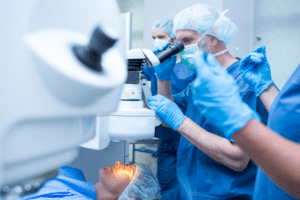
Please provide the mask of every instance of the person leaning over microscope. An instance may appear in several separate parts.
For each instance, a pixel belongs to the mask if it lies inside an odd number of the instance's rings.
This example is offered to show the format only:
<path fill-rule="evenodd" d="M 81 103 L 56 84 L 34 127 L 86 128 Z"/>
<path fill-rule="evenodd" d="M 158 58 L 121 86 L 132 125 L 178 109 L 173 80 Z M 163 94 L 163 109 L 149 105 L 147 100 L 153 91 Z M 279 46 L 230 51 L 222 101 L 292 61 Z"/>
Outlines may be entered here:
<path fill-rule="evenodd" d="M 159 181 L 161 188 L 162 198 L 163 200 L 168 199 L 173 200 L 180 199 L 178 193 L 179 189 L 176 174 L 177 156 L 177 152 L 180 138 L 180 134 L 170 128 L 167 128 L 161 125 L 155 128 L 155 137 L 160 138 L 160 142 L 158 150 L 157 173 L 157 177 Z M 171 57 L 171 61 L 174 65 L 169 74 L 166 74 L 165 78 L 171 80 L 171 91 L 174 95 L 184 90 L 188 85 L 191 82 L 195 79 L 195 72 L 184 65 L 180 60 L 179 55 Z M 152 28 L 152 37 L 154 40 L 154 47 L 153 51 L 156 54 L 166 46 L 171 43 L 175 43 L 175 36 L 172 32 L 173 26 L 173 20 L 171 19 L 162 18 L 155 22 Z M 143 72 L 147 80 L 151 82 L 151 90 L 153 95 L 157 95 L 157 77 L 155 74 L 155 70 L 153 67 L 149 68 L 145 66 L 143 68 Z"/>

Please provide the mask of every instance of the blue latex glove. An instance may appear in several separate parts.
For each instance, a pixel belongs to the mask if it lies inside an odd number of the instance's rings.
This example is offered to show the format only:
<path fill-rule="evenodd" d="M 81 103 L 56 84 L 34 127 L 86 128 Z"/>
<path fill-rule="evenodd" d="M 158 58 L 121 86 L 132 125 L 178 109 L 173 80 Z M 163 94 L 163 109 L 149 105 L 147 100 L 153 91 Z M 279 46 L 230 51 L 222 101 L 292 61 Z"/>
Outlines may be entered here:
<path fill-rule="evenodd" d="M 171 73 L 174 67 L 175 67 L 176 62 L 176 58 L 175 56 L 171 56 L 173 57 L 169 58 L 163 62 L 161 64 L 154 67 L 155 69 L 156 74 L 157 78 L 158 78 L 162 80 L 166 81 L 171 79 Z M 155 53 L 153 54 L 157 54 L 166 48 L 170 43 L 168 42 L 167 44 L 163 44 L 156 46 L 153 52 Z"/>
<path fill-rule="evenodd" d="M 251 53 L 247 55 L 241 60 L 240 65 L 240 69 L 242 78 L 254 89 L 256 96 L 258 96 L 270 86 L 273 82 L 271 76 L 270 67 L 265 54 L 265 46 L 257 46 Z"/>
<path fill-rule="evenodd" d="M 163 122 L 174 130 L 176 131 L 186 117 L 179 108 L 176 104 L 167 98 L 161 95 L 156 95 L 147 99 L 148 104 L 151 109 L 155 111 L 158 116 L 160 117 Z"/>
<path fill-rule="evenodd" d="M 228 74 L 224 68 L 219 64 L 215 57 L 211 54 L 206 55 L 202 50 L 192 58 L 192 60 L 196 68 L 197 77 L 193 83 L 192 94 L 193 92 L 193 102 L 199 112 L 205 116 L 208 123 L 217 127 L 222 130 L 226 138 L 230 140 L 233 134 L 245 126 L 251 118 L 259 119 L 258 115 L 245 103 L 242 100 L 239 94 L 237 86 L 232 76 Z"/>

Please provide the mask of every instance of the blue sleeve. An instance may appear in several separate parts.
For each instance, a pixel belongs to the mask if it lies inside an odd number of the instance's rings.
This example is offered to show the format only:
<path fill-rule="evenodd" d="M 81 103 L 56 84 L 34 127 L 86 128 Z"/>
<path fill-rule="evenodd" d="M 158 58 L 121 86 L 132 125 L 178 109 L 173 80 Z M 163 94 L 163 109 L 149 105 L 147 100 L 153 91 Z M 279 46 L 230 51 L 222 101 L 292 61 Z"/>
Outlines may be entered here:
<path fill-rule="evenodd" d="M 59 199 L 57 198 L 68 200 L 68 199 L 93 200 L 97 200 L 96 191 L 94 185 L 91 183 L 86 182 L 82 172 L 77 169 L 69 167 L 60 168 L 58 176 L 54 179 L 47 181 L 43 187 L 36 193 L 21 198 L 21 200 L 38 199 Z"/>
<path fill-rule="evenodd" d="M 81 181 L 86 181 L 82 171 L 78 169 L 66 166 L 59 168 L 59 172 L 58 176 L 68 177 L 69 178 Z"/>
<path fill-rule="evenodd" d="M 267 110 L 262 102 L 260 98 L 257 98 L 257 104 L 256 111 L 259 115 L 261 118 L 261 122 L 266 125 L 267 123 L 268 118 L 269 114 Z"/>
<path fill-rule="evenodd" d="M 181 92 L 196 78 L 195 71 L 188 68 L 183 64 L 181 62 L 176 64 L 171 74 L 171 84 L 172 94 L 174 95 L 180 92 Z"/>
<path fill-rule="evenodd" d="M 154 67 L 151 67 L 143 66 L 142 69 L 143 67 L 142 71 L 146 78 L 146 80 L 150 81 L 154 78 L 152 77 L 155 76 L 155 71 Z"/>
<path fill-rule="evenodd" d="M 178 93 L 175 95 L 173 95 L 173 96 L 175 103 L 177 103 L 178 106 L 185 115 L 186 111 L 189 100 L 191 92 L 191 84 L 189 84 L 182 92 Z"/>
<path fill-rule="evenodd" d="M 97 199 L 96 195 L 96 191 L 94 186 L 92 183 L 84 182 L 86 181 L 81 181 L 74 179 L 62 176 L 58 176 L 55 180 L 56 180 L 62 183 L 67 186 L 72 190 L 75 192 L 79 193 L 86 197 L 88 197 L 91 199 Z"/>

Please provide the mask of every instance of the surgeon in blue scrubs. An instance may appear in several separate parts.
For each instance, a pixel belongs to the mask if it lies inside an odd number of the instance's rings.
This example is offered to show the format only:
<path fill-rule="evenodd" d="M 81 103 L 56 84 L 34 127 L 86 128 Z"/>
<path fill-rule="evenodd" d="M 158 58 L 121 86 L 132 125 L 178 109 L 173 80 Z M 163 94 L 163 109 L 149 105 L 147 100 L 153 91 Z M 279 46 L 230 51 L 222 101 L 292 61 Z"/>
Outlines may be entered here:
<path fill-rule="evenodd" d="M 165 200 L 169 199 L 172 200 L 180 199 L 178 193 L 179 189 L 176 175 L 177 153 L 180 138 L 180 134 L 170 128 L 167 128 L 161 125 L 155 128 L 155 137 L 160 138 L 160 142 L 158 150 L 157 173 L 157 177 L 159 181 L 161 187 L 162 199 Z M 180 61 L 179 57 L 174 56 L 172 61 L 175 65 L 170 74 L 166 75 L 165 79 L 171 79 L 171 88 L 172 94 L 176 94 L 182 91 L 187 87 L 187 85 L 195 79 L 195 72 L 184 65 Z M 155 22 L 152 28 L 152 36 L 154 40 L 154 53 L 158 53 L 162 48 L 169 44 L 169 42 L 175 42 L 175 36 L 172 32 L 173 26 L 173 20 L 171 19 L 162 18 Z M 157 79 L 154 68 L 149 68 L 145 66 L 143 69 L 143 73 L 148 81 L 151 81 L 151 90 L 153 95 L 157 95 Z"/>
<path fill-rule="evenodd" d="M 58 176 L 54 179 L 49 181 L 36 193 L 23 197 L 22 200 L 26 200 L 37 199 L 41 200 L 60 199 L 96 200 L 107 199 L 115 200 L 138 199 L 160 199 L 160 188 L 154 171 L 147 166 L 142 164 L 126 165 L 118 161 L 115 165 L 100 169 L 99 174 L 99 182 L 94 185 L 91 183 L 86 182 L 85 178 L 81 170 L 69 167 L 64 167 L 60 168 Z"/>
<path fill-rule="evenodd" d="M 296 143 L 300 143 L 300 65 L 287 82 L 281 91 L 277 96 L 271 106 L 267 127 L 287 139 Z M 262 85 L 269 80 L 273 80 L 271 78 L 270 66 L 265 55 L 265 46 L 258 47 L 250 54 L 244 57 L 241 66 L 241 70 L 249 74 L 243 77 L 255 87 Z M 295 199 L 275 184 L 261 168 L 258 168 L 255 185 L 254 197 L 253 198 L 254 200 L 286 199 L 284 200 Z M 280 182 L 285 182 L 289 177 L 280 178 L 280 174 L 278 173 L 276 179 L 280 179 Z M 300 198 L 300 189 L 298 184 L 298 189 L 295 197 Z M 274 90 L 274 92 L 271 98 L 274 99 L 274 96 L 278 93 Z M 297 187 L 296 181 L 294 186 L 288 186 L 288 184 L 284 187 Z M 284 143 L 288 141 L 284 141 L 281 147 L 284 147 Z M 299 174 L 299 162 L 297 173 Z M 290 164 L 285 162 L 284 166 Z M 291 148 L 286 151 L 293 151 Z M 291 179 L 287 181 L 291 184 Z M 271 86 L 268 90 L 272 90 Z M 271 154 L 269 158 L 273 158 Z M 287 166 L 285 170 L 289 170 Z M 276 141 L 275 144 L 281 141 Z M 284 154 L 283 151 L 279 154 Z M 294 157 L 293 160 L 298 159 Z M 258 57 L 262 57 L 262 60 Z M 268 96 L 264 97 L 268 99 Z M 284 149 L 280 150 L 284 151 Z"/>
<path fill-rule="evenodd" d="M 202 111 L 204 113 L 206 109 L 204 103 L 200 99 L 210 96 L 207 101 L 211 102 L 214 107 L 213 111 L 209 114 L 205 113 L 206 117 L 209 118 L 213 115 L 227 116 L 223 118 L 219 118 L 219 126 L 225 125 L 234 129 L 226 133 L 227 139 L 232 139 L 244 149 L 251 158 L 259 167 L 255 183 L 255 188 L 253 198 L 254 200 L 289 199 L 300 199 L 300 175 L 299 171 L 300 167 L 300 104 L 300 65 L 295 71 L 275 99 L 271 106 L 268 121 L 267 128 L 253 117 L 253 113 L 241 100 L 235 91 L 225 95 L 220 95 L 220 88 L 226 88 L 233 87 L 234 83 L 226 73 L 221 73 L 212 75 L 209 80 L 204 78 L 200 73 L 204 70 L 210 70 L 206 66 L 202 65 L 202 71 L 199 65 L 199 80 L 208 82 L 211 84 L 199 84 L 194 88 L 203 92 L 206 88 L 208 93 L 197 96 L 195 102 Z M 245 56 L 241 65 L 241 72 L 249 74 L 244 77 L 246 81 L 252 81 L 253 87 L 261 87 L 267 82 L 271 80 L 270 67 L 265 55 L 258 58 L 257 53 Z M 207 63 L 208 58 L 200 55 L 201 63 Z M 263 49 L 257 52 L 265 53 L 263 46 L 256 49 Z M 211 61 L 207 66 L 219 65 Z M 226 103 L 229 101 L 234 102 L 234 104 Z M 270 86 L 267 90 L 273 90 Z M 212 90 L 212 87 L 219 89 Z M 273 99 L 273 95 L 269 96 Z"/>
<path fill-rule="evenodd" d="M 214 124 L 221 129 L 227 139 L 233 141 L 241 147 L 259 167 L 256 179 L 253 200 L 273 200 L 300 199 L 300 175 L 299 171 L 300 163 L 300 120 L 300 65 L 295 71 L 277 96 L 276 88 L 271 85 L 267 86 L 268 82 L 272 82 L 269 64 L 265 55 L 265 46 L 257 48 L 251 53 L 243 58 L 240 66 L 240 70 L 245 81 L 249 83 L 258 94 L 263 88 L 267 88 L 259 95 L 262 99 L 265 94 L 272 102 L 267 127 L 259 122 L 259 117 L 241 98 L 238 86 L 232 77 L 222 67 L 213 55 L 202 52 L 198 52 L 192 59 L 196 66 L 197 77 L 193 84 L 192 92 L 194 97 L 194 103 L 197 110 L 203 114 L 207 120 Z M 188 118 L 184 117 L 179 108 L 172 108 L 172 113 L 177 113 L 177 120 L 164 120 L 169 126 L 173 126 L 175 121 L 182 121 L 177 131 L 188 134 L 192 131 L 199 136 L 207 134 L 205 130 L 197 125 Z"/>
<path fill-rule="evenodd" d="M 193 85 L 192 83 L 182 92 L 172 96 L 168 90 L 170 82 L 160 79 L 161 74 L 167 73 L 165 69 L 172 66 L 170 61 L 165 63 L 160 69 L 158 65 L 155 69 L 158 79 L 158 93 L 164 95 L 165 97 L 159 95 L 148 99 L 150 108 L 156 111 L 163 121 L 173 129 L 182 134 L 178 150 L 177 174 L 180 190 L 181 199 L 190 200 L 199 199 L 251 199 L 253 193 L 256 170 L 254 163 L 250 161 L 249 156 L 233 141 L 228 141 L 225 137 L 223 131 L 213 123 L 207 120 L 194 104 Z M 227 18 L 215 8 L 200 4 L 199 4 L 183 10 L 175 16 L 174 20 L 173 33 L 176 33 L 176 39 L 182 41 L 185 48 L 180 54 L 181 61 L 192 69 L 196 66 L 191 59 L 195 54 L 201 50 L 213 54 L 220 62 L 222 66 L 235 80 L 239 87 L 239 92 L 243 100 L 254 110 L 258 111 L 262 119 L 266 122 L 268 113 L 264 105 L 251 86 L 243 80 L 239 69 L 240 61 L 232 56 L 228 51 L 226 45 L 233 39 L 237 32 L 237 28 L 232 21 Z M 192 120 L 200 127 L 206 130 L 208 134 L 197 135 L 195 130 L 189 130 L 188 133 L 180 131 L 178 128 L 186 117 Z M 176 104 L 172 103 L 169 99 L 173 100 L 173 96 Z M 182 110 L 178 110 L 176 103 Z"/>

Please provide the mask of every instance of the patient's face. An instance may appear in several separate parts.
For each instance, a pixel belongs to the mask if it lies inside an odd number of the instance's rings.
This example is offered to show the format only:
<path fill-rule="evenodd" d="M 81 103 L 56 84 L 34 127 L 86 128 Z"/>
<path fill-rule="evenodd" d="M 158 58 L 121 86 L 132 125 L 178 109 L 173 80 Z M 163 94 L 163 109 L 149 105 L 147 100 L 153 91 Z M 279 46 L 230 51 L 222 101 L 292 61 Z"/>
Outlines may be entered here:
<path fill-rule="evenodd" d="M 121 178 L 127 178 L 131 180 L 132 180 L 133 177 L 136 171 L 136 166 L 134 165 L 129 165 L 127 166 L 122 163 L 123 162 L 117 161 L 115 165 L 116 166 L 111 166 L 113 172 L 116 177 Z"/>
<path fill-rule="evenodd" d="M 100 169 L 99 174 L 99 180 L 107 189 L 112 190 L 112 192 L 120 193 L 121 194 L 129 184 L 134 176 L 134 175 L 136 171 L 136 166 L 132 165 L 127 166 L 122 163 L 118 161 L 117 161 L 115 165 Z"/>

